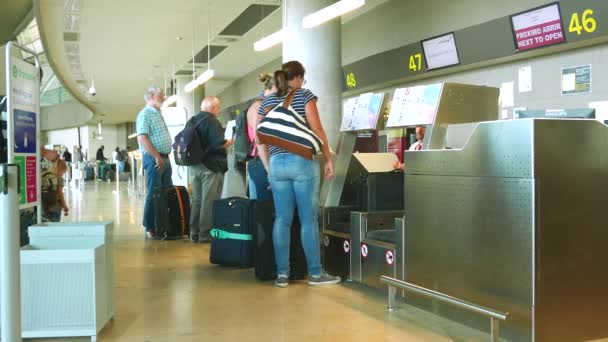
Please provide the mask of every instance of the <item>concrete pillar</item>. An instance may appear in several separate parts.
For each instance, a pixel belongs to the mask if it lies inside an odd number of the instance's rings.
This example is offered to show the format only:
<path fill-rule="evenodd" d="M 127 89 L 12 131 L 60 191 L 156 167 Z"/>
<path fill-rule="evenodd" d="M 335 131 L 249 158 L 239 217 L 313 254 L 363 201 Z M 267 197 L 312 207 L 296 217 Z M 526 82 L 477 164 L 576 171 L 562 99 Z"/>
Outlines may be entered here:
<path fill-rule="evenodd" d="M 339 137 L 339 130 L 341 121 L 342 101 L 341 34 L 341 20 L 338 18 L 311 29 L 303 29 L 302 24 L 302 19 L 309 14 L 335 3 L 335 0 L 283 0 L 283 12 L 287 33 L 287 37 L 282 45 L 283 62 L 298 60 L 303 64 L 306 70 L 305 78 L 307 82 L 305 86 L 318 96 L 318 105 L 320 117 L 328 138 L 331 148 L 335 150 Z"/>
<path fill-rule="evenodd" d="M 205 95 L 205 86 L 203 85 L 197 87 L 193 92 L 187 93 L 184 90 L 184 86 L 192 80 L 192 76 L 176 76 L 177 84 L 177 92 L 178 98 L 177 103 L 177 107 L 182 107 L 186 108 L 189 118 L 197 114 L 200 110 L 200 105 Z"/>

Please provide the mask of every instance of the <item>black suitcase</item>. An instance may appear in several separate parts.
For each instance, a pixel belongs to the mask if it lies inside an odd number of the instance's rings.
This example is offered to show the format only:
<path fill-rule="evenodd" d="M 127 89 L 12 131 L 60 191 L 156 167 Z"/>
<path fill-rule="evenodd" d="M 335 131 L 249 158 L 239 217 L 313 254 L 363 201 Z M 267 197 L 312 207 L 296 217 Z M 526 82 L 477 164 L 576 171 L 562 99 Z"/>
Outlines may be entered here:
<path fill-rule="evenodd" d="M 153 193 L 152 197 L 153 201 L 154 219 L 155 236 L 157 239 L 166 240 L 183 239 L 183 221 L 181 209 L 176 192 L 176 187 L 171 187 L 157 192 Z"/>
<path fill-rule="evenodd" d="M 212 222 L 211 239 L 210 263 L 227 266 L 232 266 L 249 267 L 253 265 L 253 249 L 252 236 L 254 223 L 253 214 L 253 201 L 243 198 L 233 197 L 214 201 L 212 213 L 213 217 Z"/>
<path fill-rule="evenodd" d="M 255 277 L 262 281 L 275 279 L 277 275 L 276 268 L 276 264 L 272 236 L 275 215 L 274 201 L 271 200 L 267 201 L 258 201 L 255 205 L 255 229 L 253 237 L 255 246 L 254 255 Z M 290 254 L 290 280 L 297 280 L 304 279 L 307 274 L 307 265 L 301 239 L 301 228 L 296 210 L 291 229 Z"/>

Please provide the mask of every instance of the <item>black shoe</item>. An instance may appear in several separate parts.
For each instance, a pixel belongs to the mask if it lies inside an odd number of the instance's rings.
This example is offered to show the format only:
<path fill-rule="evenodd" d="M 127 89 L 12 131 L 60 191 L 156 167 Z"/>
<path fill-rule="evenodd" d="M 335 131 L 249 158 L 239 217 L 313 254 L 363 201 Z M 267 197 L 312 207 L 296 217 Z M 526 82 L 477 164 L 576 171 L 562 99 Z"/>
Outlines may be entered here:
<path fill-rule="evenodd" d="M 191 235 L 190 237 L 190 241 L 193 243 L 197 243 L 199 240 L 198 235 Z"/>

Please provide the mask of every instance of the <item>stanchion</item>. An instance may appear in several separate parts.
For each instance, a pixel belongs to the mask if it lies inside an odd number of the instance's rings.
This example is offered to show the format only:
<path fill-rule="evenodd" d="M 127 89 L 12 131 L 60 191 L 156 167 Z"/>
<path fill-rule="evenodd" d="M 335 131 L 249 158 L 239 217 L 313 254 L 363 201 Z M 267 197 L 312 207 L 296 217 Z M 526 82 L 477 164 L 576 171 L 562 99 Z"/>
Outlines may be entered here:
<path fill-rule="evenodd" d="M 0 314 L 1 340 L 9 342 L 21 341 L 21 322 L 20 259 L 20 235 L 19 198 L 20 189 L 19 166 L 14 164 L 0 164 L 0 288 Z"/>

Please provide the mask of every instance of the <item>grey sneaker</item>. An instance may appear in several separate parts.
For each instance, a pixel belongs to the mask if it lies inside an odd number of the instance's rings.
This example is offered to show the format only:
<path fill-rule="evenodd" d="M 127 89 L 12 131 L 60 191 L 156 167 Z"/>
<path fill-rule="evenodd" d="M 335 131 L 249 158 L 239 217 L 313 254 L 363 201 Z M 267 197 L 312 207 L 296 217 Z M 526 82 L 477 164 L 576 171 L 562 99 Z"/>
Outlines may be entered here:
<path fill-rule="evenodd" d="M 190 237 L 190 241 L 193 243 L 197 243 L 199 239 L 197 234 L 192 234 Z"/>
<path fill-rule="evenodd" d="M 321 275 L 315 276 L 310 276 L 309 279 L 308 284 L 311 286 L 327 285 L 332 284 L 336 284 L 340 282 L 341 278 L 337 276 L 332 276 L 325 272 L 322 272 Z"/>
<path fill-rule="evenodd" d="M 275 286 L 283 288 L 287 287 L 289 283 L 289 277 L 285 275 L 278 275 L 275 281 Z"/>

